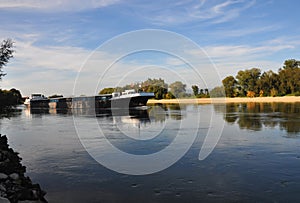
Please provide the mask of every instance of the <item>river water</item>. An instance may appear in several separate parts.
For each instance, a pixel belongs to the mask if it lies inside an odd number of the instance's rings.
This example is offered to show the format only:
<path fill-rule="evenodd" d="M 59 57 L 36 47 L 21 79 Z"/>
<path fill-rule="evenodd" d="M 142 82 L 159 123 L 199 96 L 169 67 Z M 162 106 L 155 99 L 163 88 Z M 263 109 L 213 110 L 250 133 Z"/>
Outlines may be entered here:
<path fill-rule="evenodd" d="M 8 136 L 10 146 L 22 156 L 22 164 L 27 167 L 27 174 L 34 183 L 39 183 L 47 193 L 46 199 L 50 202 L 225 202 L 298 202 L 300 198 L 300 103 L 247 103 L 249 104 L 205 105 L 154 105 L 145 110 L 120 111 L 120 110 L 95 112 L 79 110 L 68 111 L 44 110 L 28 110 L 21 106 L 9 115 L 2 115 L 0 122 L 0 133 Z M 119 151 L 113 151 L 107 143 L 141 161 L 136 163 L 126 159 L 116 158 Z M 148 159 L 150 154 L 159 154 L 155 159 Z M 202 148 L 203 155 L 198 156 Z M 160 168 L 159 164 L 166 164 Z"/>

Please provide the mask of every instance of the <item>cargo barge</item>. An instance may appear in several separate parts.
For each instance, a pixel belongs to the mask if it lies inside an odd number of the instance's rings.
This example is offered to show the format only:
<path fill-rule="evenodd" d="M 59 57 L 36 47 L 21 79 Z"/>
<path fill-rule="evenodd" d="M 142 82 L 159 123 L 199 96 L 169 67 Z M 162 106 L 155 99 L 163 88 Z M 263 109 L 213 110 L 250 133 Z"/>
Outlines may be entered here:
<path fill-rule="evenodd" d="M 41 94 L 31 94 L 31 96 L 25 100 L 24 105 L 29 108 L 48 108 L 49 106 L 49 99 L 43 95 Z"/>
<path fill-rule="evenodd" d="M 74 109 L 93 108 L 97 109 L 114 108 L 122 108 L 122 109 L 146 106 L 148 99 L 152 98 L 154 97 L 154 93 L 139 92 L 135 92 L 135 90 L 127 90 L 121 93 L 103 94 L 95 96 L 68 97 L 51 98 L 47 98 L 40 94 L 32 94 L 30 98 L 26 99 L 24 104 L 28 107 L 33 108 L 40 108 L 61 109 Z"/>

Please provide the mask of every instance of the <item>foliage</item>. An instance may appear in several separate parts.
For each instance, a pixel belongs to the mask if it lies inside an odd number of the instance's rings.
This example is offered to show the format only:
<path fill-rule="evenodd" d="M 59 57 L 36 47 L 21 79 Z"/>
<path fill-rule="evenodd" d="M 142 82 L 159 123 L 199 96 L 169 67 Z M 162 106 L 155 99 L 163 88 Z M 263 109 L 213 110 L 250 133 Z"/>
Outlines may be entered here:
<path fill-rule="evenodd" d="M 209 97 L 209 92 L 207 88 L 205 89 L 200 89 L 200 90 L 199 92 L 199 87 L 197 85 L 193 85 L 192 88 L 194 95 L 196 98 L 209 98 L 210 96 Z"/>
<path fill-rule="evenodd" d="M 13 46 L 13 41 L 10 39 L 5 39 L 7 40 L 3 40 L 2 44 L 0 46 L 0 80 L 3 79 L 1 78 L 7 74 L 3 73 L 3 67 L 6 66 L 9 60 L 9 59 L 13 57 L 13 51 L 14 53 Z"/>
<path fill-rule="evenodd" d="M 279 69 L 279 77 L 280 81 L 279 90 L 280 94 L 285 94 L 283 95 L 289 94 L 293 94 L 296 92 L 300 91 L 300 66 L 299 68 L 300 61 L 297 61 L 293 59 L 292 59 L 285 61 L 284 65 L 282 69 Z"/>
<path fill-rule="evenodd" d="M 251 91 L 247 91 L 247 97 L 253 98 L 254 96 L 255 98 L 255 92 Z"/>
<path fill-rule="evenodd" d="M 196 96 L 199 94 L 199 87 L 196 85 L 192 85 L 192 89 L 195 97 Z"/>
<path fill-rule="evenodd" d="M 165 97 L 165 99 L 175 99 L 175 96 L 170 92 L 168 92 Z"/>
<path fill-rule="evenodd" d="M 176 98 L 185 97 L 186 91 L 186 85 L 184 84 L 180 81 L 175 81 L 174 83 L 170 84 L 170 92 L 172 92 L 172 93 Z"/>
<path fill-rule="evenodd" d="M 55 94 L 48 97 L 49 98 L 59 98 L 63 97 L 63 95 Z"/>
<path fill-rule="evenodd" d="M 236 80 L 233 76 L 229 76 L 222 80 L 222 82 L 224 87 L 225 93 L 227 97 L 232 97 L 236 96 L 237 81 Z"/>
<path fill-rule="evenodd" d="M 110 94 L 114 92 L 115 90 L 115 88 L 107 87 L 109 88 L 104 88 L 98 93 L 101 94 Z"/>
<path fill-rule="evenodd" d="M 0 108 L 4 108 L 17 105 L 23 103 L 22 95 L 21 95 L 20 91 L 13 88 L 9 90 L 1 90 L 0 88 Z"/>
<path fill-rule="evenodd" d="M 210 97 L 214 98 L 221 97 L 225 97 L 225 92 L 224 87 L 220 86 L 218 86 L 214 88 L 210 91 L 209 95 L 210 93 Z"/>
<path fill-rule="evenodd" d="M 278 95 L 278 93 L 277 89 L 273 88 L 270 90 L 270 96 L 274 97 Z"/>
<path fill-rule="evenodd" d="M 258 80 L 261 74 L 261 70 L 256 68 L 251 68 L 253 69 L 248 69 L 244 71 L 239 71 L 236 77 L 237 80 L 240 88 L 240 94 L 243 96 L 247 96 L 245 95 L 248 91 L 252 91 L 256 93 L 254 94 L 259 94 L 259 89 Z"/>
<path fill-rule="evenodd" d="M 231 76 L 226 77 L 222 82 L 227 97 L 244 96 L 272 96 L 297 95 L 300 91 L 300 61 L 294 59 L 290 59 L 285 61 L 283 67 L 278 70 L 278 74 L 270 70 L 262 73 L 260 69 L 255 68 L 244 70 L 239 71 L 235 78 Z"/>
<path fill-rule="evenodd" d="M 165 98 L 167 93 L 168 93 L 168 84 L 166 84 L 164 80 L 160 78 L 158 79 L 154 79 L 148 78 L 146 81 L 142 82 L 140 86 L 141 86 L 141 90 L 145 92 L 154 92 L 155 96 L 155 99 L 163 99 Z"/>
<path fill-rule="evenodd" d="M 258 82 L 259 87 L 263 92 L 263 96 L 272 96 L 271 93 L 272 89 L 277 89 L 279 88 L 279 84 L 280 80 L 279 79 L 279 75 L 270 70 L 271 71 L 264 72 L 261 76 Z M 274 94 L 274 91 L 273 92 Z"/>
<path fill-rule="evenodd" d="M 114 92 L 122 92 L 129 89 L 134 89 L 139 92 L 153 92 L 155 95 L 155 99 L 165 99 L 168 92 L 168 84 L 166 84 L 164 80 L 160 78 L 158 79 L 153 78 L 155 79 L 148 78 L 146 81 L 139 83 L 135 83 L 126 85 L 122 87 L 109 88 L 105 88 L 100 91 L 99 94 L 110 94 Z"/>

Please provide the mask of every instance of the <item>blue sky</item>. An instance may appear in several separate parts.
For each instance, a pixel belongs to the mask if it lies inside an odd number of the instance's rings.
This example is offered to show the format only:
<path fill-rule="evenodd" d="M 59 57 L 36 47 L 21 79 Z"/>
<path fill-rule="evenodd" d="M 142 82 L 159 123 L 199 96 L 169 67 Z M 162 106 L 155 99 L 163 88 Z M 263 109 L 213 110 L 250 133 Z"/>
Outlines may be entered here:
<path fill-rule="evenodd" d="M 25 96 L 31 93 L 40 92 L 48 95 L 59 93 L 66 96 L 74 94 L 74 83 L 78 74 L 91 59 L 91 53 L 96 61 L 94 65 L 97 69 L 92 69 L 83 73 L 81 88 L 78 94 L 92 94 L 104 86 L 113 86 L 130 82 L 142 81 L 150 77 L 162 77 L 169 83 L 181 78 L 189 84 L 197 84 L 201 86 L 217 84 L 227 75 L 236 75 L 237 70 L 256 67 L 266 70 L 272 69 L 276 71 L 281 67 L 284 60 L 292 58 L 299 59 L 300 35 L 300 28 L 299 24 L 300 14 L 298 10 L 300 5 L 299 1 L 293 0 L 191 0 L 181 1 L 171 0 L 153 1 L 131 0 L 87 0 L 83 1 L 75 0 L 0 0 L 0 12 L 1 26 L 0 39 L 12 38 L 15 42 L 16 50 L 15 57 L 4 70 L 7 74 L 0 83 L 0 88 L 18 88 Z M 143 29 L 160 29 L 176 33 L 195 42 L 208 56 L 220 76 L 218 80 L 211 84 L 207 81 L 218 79 L 202 77 L 202 81 L 192 77 L 193 73 L 175 57 L 169 57 L 164 54 L 155 54 L 148 52 L 127 57 L 118 63 L 118 68 L 111 72 L 106 82 L 99 86 L 91 88 L 88 84 L 91 80 L 97 80 L 106 69 L 113 55 L 118 55 L 118 49 L 129 45 L 121 44 L 113 51 L 107 51 L 100 48 L 102 44 L 113 39 L 122 34 Z M 212 67 L 208 64 L 196 67 L 199 73 L 207 72 Z M 192 50 L 184 50 L 195 55 L 200 54 Z M 132 39 L 127 43 L 134 44 L 136 40 Z M 151 40 L 151 36 L 147 36 L 146 41 Z"/>

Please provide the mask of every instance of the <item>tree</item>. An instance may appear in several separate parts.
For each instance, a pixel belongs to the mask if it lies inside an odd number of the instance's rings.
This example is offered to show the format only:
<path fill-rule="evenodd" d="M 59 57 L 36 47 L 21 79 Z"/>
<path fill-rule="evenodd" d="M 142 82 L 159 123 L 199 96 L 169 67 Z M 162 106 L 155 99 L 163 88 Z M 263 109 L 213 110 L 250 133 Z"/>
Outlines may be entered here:
<path fill-rule="evenodd" d="M 223 87 L 221 86 L 220 86 L 213 88 L 210 92 L 210 97 L 214 98 L 219 97 L 225 97 L 225 92 Z"/>
<path fill-rule="evenodd" d="M 170 89 L 170 92 L 177 98 L 186 96 L 185 95 L 186 91 L 185 87 L 186 89 L 186 85 L 184 84 L 180 81 L 177 81 L 169 85 Z"/>
<path fill-rule="evenodd" d="M 165 99 L 175 99 L 175 96 L 170 92 L 168 92 L 165 97 Z"/>
<path fill-rule="evenodd" d="M 251 97 L 251 98 L 255 97 L 255 92 L 251 91 L 247 91 L 247 97 Z"/>
<path fill-rule="evenodd" d="M 222 80 L 223 85 L 224 87 L 225 93 L 227 97 L 232 97 L 236 96 L 236 88 L 237 82 L 233 76 L 227 76 L 226 78 Z"/>
<path fill-rule="evenodd" d="M 5 41 L 4 39 L 0 47 L 0 80 L 3 79 L 1 78 L 7 74 L 3 73 L 3 67 L 6 66 L 9 60 L 9 59 L 13 57 L 14 50 L 13 49 L 13 41 L 10 39 L 6 39 Z"/>
<path fill-rule="evenodd" d="M 109 88 L 104 88 L 98 93 L 101 94 L 110 94 L 114 92 L 115 90 L 115 88 L 107 87 Z"/>
<path fill-rule="evenodd" d="M 263 90 L 263 96 L 271 96 L 271 92 L 272 88 L 274 93 L 274 90 L 278 90 L 280 84 L 279 75 L 270 70 L 268 71 L 263 73 L 260 78 L 258 82 L 259 87 L 262 92 Z"/>
<path fill-rule="evenodd" d="M 294 59 L 287 59 L 289 60 L 285 60 L 284 64 L 283 69 L 295 69 L 300 68 L 300 61 L 298 61 Z"/>
<path fill-rule="evenodd" d="M 236 77 L 239 87 L 240 87 L 242 96 L 246 96 L 246 93 L 249 91 L 255 92 L 255 94 L 259 94 L 259 88 L 258 81 L 261 74 L 261 70 L 257 68 L 253 68 L 243 71 L 239 71 Z"/>
<path fill-rule="evenodd" d="M 279 69 L 279 74 L 280 84 L 279 91 L 281 95 L 292 94 L 300 91 L 300 61 L 298 61 L 294 59 L 289 59 L 284 62 L 284 65 L 282 69 Z"/>
<path fill-rule="evenodd" d="M 63 98 L 63 95 L 59 94 L 54 94 L 50 96 L 47 97 L 50 98 Z"/>
<path fill-rule="evenodd" d="M 4 108 L 9 107 L 23 103 L 22 95 L 21 95 L 20 91 L 13 88 L 10 90 L 1 90 L 0 88 L 0 110 L 2 110 Z"/>
<path fill-rule="evenodd" d="M 192 85 L 192 89 L 195 97 L 196 95 L 196 98 L 199 93 L 199 87 L 196 85 Z"/>
<path fill-rule="evenodd" d="M 148 78 L 147 80 L 141 83 L 141 90 L 145 92 L 153 92 L 155 95 L 155 99 L 161 99 L 165 98 L 167 93 L 168 93 L 168 84 L 166 84 L 164 80 L 160 78 L 158 79 L 154 79 Z"/>

